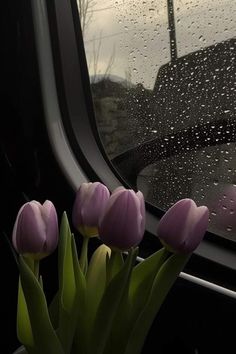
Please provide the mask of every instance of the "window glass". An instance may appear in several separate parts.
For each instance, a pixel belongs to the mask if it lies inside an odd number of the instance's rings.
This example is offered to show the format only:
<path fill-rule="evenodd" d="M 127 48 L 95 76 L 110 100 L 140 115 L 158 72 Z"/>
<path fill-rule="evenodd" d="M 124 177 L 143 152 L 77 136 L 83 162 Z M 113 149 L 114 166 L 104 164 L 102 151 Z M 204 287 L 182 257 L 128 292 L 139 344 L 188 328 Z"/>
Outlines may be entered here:
<path fill-rule="evenodd" d="M 86 0 L 78 2 L 94 105 L 96 121 L 102 143 L 108 156 L 115 166 L 126 179 L 143 191 L 147 200 L 164 211 L 180 198 L 193 198 L 198 205 L 207 205 L 210 209 L 210 230 L 223 237 L 236 240 L 236 142 L 235 106 L 236 96 L 236 19 L 236 1 L 228 0 L 124 0 Z"/>

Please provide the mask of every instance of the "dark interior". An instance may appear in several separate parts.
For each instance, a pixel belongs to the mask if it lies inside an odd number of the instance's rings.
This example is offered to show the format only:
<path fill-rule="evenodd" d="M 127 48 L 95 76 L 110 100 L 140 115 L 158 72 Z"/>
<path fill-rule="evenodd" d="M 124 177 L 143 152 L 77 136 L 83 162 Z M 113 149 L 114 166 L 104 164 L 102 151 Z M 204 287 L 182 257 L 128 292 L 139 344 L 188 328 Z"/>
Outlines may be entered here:
<path fill-rule="evenodd" d="M 18 271 L 10 245 L 13 225 L 19 207 L 28 200 L 35 199 L 43 202 L 46 198 L 52 200 L 56 205 L 59 215 L 66 209 L 70 215 L 74 194 L 61 172 L 52 153 L 44 123 L 32 26 L 32 22 L 30 14 L 30 0 L 13 1 L 2 1 L 0 14 L 1 42 L 1 77 L 0 94 L 1 106 L 0 139 L 0 182 L 1 193 L 0 244 L 1 304 L 0 312 L 1 330 L 1 345 L 0 354 L 12 354 L 19 345 L 16 335 L 16 326 L 15 322 L 18 276 Z M 156 319 L 148 336 L 142 354 L 167 354 L 171 353 L 192 354 L 234 353 L 235 340 L 234 336 L 236 316 L 236 301 L 232 298 L 179 278 L 169 294 Z M 191 259 L 185 270 L 189 273 L 235 290 L 236 275 L 234 270 L 205 260 L 195 255 Z M 55 275 L 56 271 L 56 253 L 42 262 L 42 272 L 45 276 L 44 284 L 49 303 L 55 291 L 57 282 Z M 144 256 L 160 246 L 152 236 L 147 234 L 146 239 L 141 246 L 140 255 Z"/>

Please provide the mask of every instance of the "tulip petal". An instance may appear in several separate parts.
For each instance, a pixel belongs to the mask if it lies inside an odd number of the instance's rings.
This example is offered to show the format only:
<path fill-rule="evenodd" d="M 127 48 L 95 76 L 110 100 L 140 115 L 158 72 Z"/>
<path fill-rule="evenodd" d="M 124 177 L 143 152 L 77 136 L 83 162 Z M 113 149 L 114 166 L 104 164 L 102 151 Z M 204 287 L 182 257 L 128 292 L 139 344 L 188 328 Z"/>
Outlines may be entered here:
<path fill-rule="evenodd" d="M 51 253 L 56 249 L 58 242 L 58 235 L 59 231 L 58 228 L 58 222 L 56 210 L 52 202 L 48 200 L 46 200 L 43 205 L 41 209 L 42 216 L 44 220 L 46 227 L 46 242 L 45 242 L 43 251 L 46 253 Z"/>
<path fill-rule="evenodd" d="M 140 206 L 141 202 L 138 196 L 138 199 L 134 191 L 121 189 L 112 195 L 109 200 L 103 216 L 100 221 L 99 234 L 102 241 L 108 246 L 122 250 L 128 249 L 132 247 L 137 245 L 141 240 L 143 236 L 143 226 L 140 226 L 142 222 L 142 216 L 140 210 Z"/>
<path fill-rule="evenodd" d="M 115 193 L 126 189 L 122 186 L 118 186 L 120 187 L 115 188 L 112 193 L 112 194 L 116 194 Z"/>
<path fill-rule="evenodd" d="M 72 219 L 74 227 L 78 230 L 85 228 L 83 227 L 97 228 L 100 215 L 103 213 L 103 210 L 110 196 L 110 192 L 106 186 L 99 182 L 92 183 L 83 183 L 76 193 L 76 197 L 72 213 Z M 89 235 L 85 235 L 89 237 Z"/>
<path fill-rule="evenodd" d="M 14 238 L 16 246 L 17 251 L 22 254 L 25 253 L 37 253 L 42 251 L 46 238 L 45 229 L 45 225 L 41 217 L 41 212 L 38 205 L 32 202 L 28 202 L 21 209 L 19 215 L 17 219 L 17 223 L 14 228 Z"/>
<path fill-rule="evenodd" d="M 146 221 L 145 204 L 144 197 L 142 192 L 138 191 L 136 194 L 137 198 L 139 199 L 140 205 L 140 233 L 143 234 L 144 234 Z"/>
<path fill-rule="evenodd" d="M 87 196 L 82 207 L 81 212 L 83 223 L 84 225 L 92 227 L 96 227 L 98 224 L 98 218 L 103 211 L 104 208 L 110 196 L 109 189 L 108 191 L 107 187 L 97 181 L 90 186 L 88 195 Z"/>
<path fill-rule="evenodd" d="M 12 242 L 14 247 L 18 252 L 17 238 L 18 230 L 17 230 L 19 222 L 19 218 L 23 209 L 24 209 L 25 205 L 25 203 L 19 210 L 19 211 L 17 215 L 15 223 L 13 229 L 12 238 Z"/>
<path fill-rule="evenodd" d="M 193 251 L 198 245 L 201 241 L 206 231 L 208 222 L 209 213 L 208 208 L 204 206 L 200 207 L 197 207 L 194 201 L 190 199 L 183 199 L 174 204 L 165 214 L 160 221 L 158 228 L 158 235 L 163 242 L 174 251 L 182 253 L 189 253 Z"/>
<path fill-rule="evenodd" d="M 37 256 L 37 260 L 52 252 L 56 248 L 58 240 L 58 235 L 57 216 L 55 208 L 52 202 L 47 201 L 42 205 L 34 200 L 23 205 L 19 211 L 14 225 L 12 237 L 13 244 L 18 253 L 26 255 L 31 255 L 31 257 Z"/>
<path fill-rule="evenodd" d="M 158 228 L 158 235 L 165 243 L 169 245 L 174 249 L 178 249 L 179 245 L 183 243 L 186 239 L 188 235 L 189 230 L 191 227 L 191 219 L 189 215 L 194 203 L 191 199 L 182 199 L 173 205 L 164 215 L 161 219 Z"/>
<path fill-rule="evenodd" d="M 85 199 L 86 199 L 87 194 L 91 184 L 93 184 L 90 182 L 88 183 L 82 183 L 77 192 L 76 195 L 75 201 L 73 206 L 72 215 L 72 220 L 73 224 L 76 228 L 83 223 L 82 217 L 81 216 L 81 212 L 80 212 Z"/>
<path fill-rule="evenodd" d="M 196 249 L 202 240 L 206 231 L 209 220 L 209 211 L 207 207 L 203 206 L 196 208 L 196 218 L 197 220 L 193 225 L 191 236 L 188 237 L 182 248 L 185 253 L 189 253 Z"/>

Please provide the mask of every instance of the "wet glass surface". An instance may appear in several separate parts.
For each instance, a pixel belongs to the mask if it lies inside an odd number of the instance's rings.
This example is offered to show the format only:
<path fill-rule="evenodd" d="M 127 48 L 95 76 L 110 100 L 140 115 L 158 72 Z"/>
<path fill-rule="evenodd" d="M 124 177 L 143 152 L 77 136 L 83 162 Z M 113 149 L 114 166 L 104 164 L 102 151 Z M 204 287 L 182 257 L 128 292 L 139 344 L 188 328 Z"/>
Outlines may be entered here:
<path fill-rule="evenodd" d="M 235 116 L 236 80 L 235 60 L 236 54 L 236 2 L 223 0 L 147 0 L 138 2 L 134 0 L 125 1 L 121 0 L 104 2 L 87 0 L 87 8 L 79 6 L 97 125 L 102 143 L 108 156 L 116 168 L 132 186 L 136 185 L 144 194 L 148 201 L 164 211 L 178 200 L 184 198 L 193 198 L 198 205 L 207 205 L 210 209 L 210 230 L 221 236 L 231 239 L 236 239 L 235 203 L 236 199 L 236 147 Z"/>

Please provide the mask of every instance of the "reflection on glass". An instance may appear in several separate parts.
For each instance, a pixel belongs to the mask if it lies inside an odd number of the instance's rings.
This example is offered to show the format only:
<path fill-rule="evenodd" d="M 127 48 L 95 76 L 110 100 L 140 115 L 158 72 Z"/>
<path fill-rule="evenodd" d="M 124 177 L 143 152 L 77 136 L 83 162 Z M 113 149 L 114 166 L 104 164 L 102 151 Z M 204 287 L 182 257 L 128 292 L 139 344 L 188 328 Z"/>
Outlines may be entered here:
<path fill-rule="evenodd" d="M 88 0 L 78 3 L 81 20 L 94 104 L 96 120 L 101 139 L 108 156 L 119 171 L 131 184 L 136 186 L 144 192 L 147 200 L 164 210 L 179 199 L 187 197 L 193 198 L 199 204 L 208 205 L 211 211 L 210 230 L 224 237 L 236 240 L 236 223 L 234 213 L 236 198 L 236 127 L 235 123 L 236 79 L 236 2 L 227 0 L 148 0 L 136 2 L 136 0 L 98 1 Z"/>

